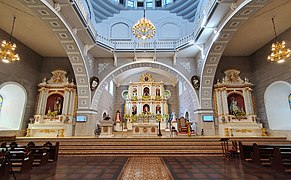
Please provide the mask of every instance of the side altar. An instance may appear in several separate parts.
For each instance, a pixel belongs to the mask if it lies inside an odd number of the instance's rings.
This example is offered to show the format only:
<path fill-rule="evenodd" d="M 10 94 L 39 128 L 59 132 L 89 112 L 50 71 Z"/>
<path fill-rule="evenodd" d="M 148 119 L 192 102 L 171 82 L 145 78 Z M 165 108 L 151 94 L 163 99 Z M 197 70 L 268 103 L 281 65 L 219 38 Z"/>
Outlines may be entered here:
<path fill-rule="evenodd" d="M 262 124 L 257 122 L 257 117 L 255 111 L 254 101 L 252 93 L 252 85 L 246 77 L 243 81 L 240 76 L 240 71 L 234 69 L 231 69 L 224 71 L 225 76 L 220 83 L 219 79 L 214 86 L 214 99 L 215 113 L 218 120 L 219 136 L 257 136 L 266 135 L 262 126 Z"/>
<path fill-rule="evenodd" d="M 122 95 L 125 101 L 124 112 L 124 119 L 122 123 L 118 110 L 118 115 L 115 119 L 115 131 L 124 131 L 131 130 L 133 134 L 138 135 L 157 135 L 158 129 L 159 120 L 161 129 L 162 130 L 169 129 L 168 120 L 169 117 L 167 100 L 171 95 L 170 91 L 164 89 L 164 82 L 155 82 L 151 74 L 142 74 L 138 82 L 130 82 L 129 85 L 128 90 L 123 91 Z M 177 124 L 177 122 L 174 123 Z"/>
<path fill-rule="evenodd" d="M 29 125 L 27 129 L 27 136 L 32 137 L 59 137 L 72 136 L 73 132 L 73 117 L 75 117 L 75 113 L 77 104 L 76 97 L 76 86 L 73 82 L 69 82 L 67 75 L 66 77 L 67 72 L 63 70 L 56 70 L 52 72 L 52 76 L 47 82 L 46 78 L 40 83 L 38 84 L 39 90 L 38 88 L 39 93 L 37 101 L 36 112 Z"/>

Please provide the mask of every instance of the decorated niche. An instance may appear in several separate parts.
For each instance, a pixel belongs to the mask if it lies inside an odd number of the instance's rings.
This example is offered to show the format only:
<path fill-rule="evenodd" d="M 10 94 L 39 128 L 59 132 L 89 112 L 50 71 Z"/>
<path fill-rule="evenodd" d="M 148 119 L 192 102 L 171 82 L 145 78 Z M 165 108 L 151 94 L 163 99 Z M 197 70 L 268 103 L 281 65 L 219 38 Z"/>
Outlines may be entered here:
<path fill-rule="evenodd" d="M 215 112 L 218 117 L 220 121 L 225 121 L 229 122 L 238 121 L 248 121 L 252 122 L 256 121 L 256 115 L 254 109 L 254 102 L 252 94 L 252 89 L 253 83 L 252 85 L 246 77 L 243 81 L 240 76 L 240 71 L 235 69 L 229 69 L 224 72 L 225 76 L 222 78 L 222 82 L 218 80 L 214 87 L 214 96 Z"/>
<path fill-rule="evenodd" d="M 73 118 L 75 115 L 77 105 L 76 96 L 76 86 L 73 81 L 69 81 L 67 76 L 67 72 L 59 69 L 51 72 L 52 76 L 48 81 L 45 77 L 38 85 L 39 89 L 38 88 L 39 93 L 38 98 L 33 124 L 29 124 L 28 128 L 30 133 L 29 136 L 47 136 L 49 135 L 61 137 L 66 135 L 71 136 L 72 134 L 72 130 Z"/>
<path fill-rule="evenodd" d="M 218 120 L 219 134 L 225 136 L 262 136 L 262 124 L 257 122 L 257 117 L 255 111 L 254 100 L 252 94 L 252 85 L 246 77 L 243 81 L 240 76 L 240 71 L 235 69 L 229 69 L 224 72 L 224 76 L 221 81 L 217 79 L 217 82 L 214 86 L 214 100 L 215 114 Z"/>

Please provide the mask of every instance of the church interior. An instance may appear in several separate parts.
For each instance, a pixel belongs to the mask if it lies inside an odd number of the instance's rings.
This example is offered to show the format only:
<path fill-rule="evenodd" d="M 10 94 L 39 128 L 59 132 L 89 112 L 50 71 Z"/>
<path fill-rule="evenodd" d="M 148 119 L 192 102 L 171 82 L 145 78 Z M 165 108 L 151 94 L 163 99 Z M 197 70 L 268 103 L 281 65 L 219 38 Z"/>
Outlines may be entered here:
<path fill-rule="evenodd" d="M 291 166 L 286 164 L 291 161 L 291 56 L 291 14 L 287 12 L 291 7 L 291 0 L 110 0 L 0 0 L 0 43 L 0 143 L 0 179 L 75 179 L 263 179 L 279 179 L 290 178 Z M 14 167 L 13 153 L 23 159 L 18 167 Z M 266 152 L 272 156 L 267 157 L 268 168 L 264 166 L 261 156 L 269 156 Z M 15 144 L 21 150 L 15 150 Z"/>

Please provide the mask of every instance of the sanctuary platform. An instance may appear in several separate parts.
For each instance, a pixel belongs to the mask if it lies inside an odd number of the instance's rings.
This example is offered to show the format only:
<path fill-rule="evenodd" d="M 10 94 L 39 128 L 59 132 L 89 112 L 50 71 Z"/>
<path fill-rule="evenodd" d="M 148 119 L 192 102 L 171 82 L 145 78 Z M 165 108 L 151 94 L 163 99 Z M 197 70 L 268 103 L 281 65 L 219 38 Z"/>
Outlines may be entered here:
<path fill-rule="evenodd" d="M 62 156 L 222 156 L 221 142 L 219 140 L 223 137 L 217 136 L 193 136 L 189 137 L 186 135 L 171 136 L 170 134 L 164 134 L 160 137 L 156 136 L 140 137 L 134 137 L 130 134 L 123 133 L 121 134 L 115 134 L 114 138 L 99 138 L 98 136 L 94 137 L 71 137 L 55 138 L 49 137 L 45 138 L 35 137 L 17 137 L 16 142 L 24 145 L 31 141 L 35 142 L 38 145 L 44 144 L 47 141 L 51 141 L 52 143 L 59 142 L 59 155 Z M 230 141 L 233 140 L 241 141 L 245 144 L 251 144 L 255 143 L 260 144 L 290 144 L 290 141 L 287 141 L 286 137 L 273 137 L 270 136 L 266 137 L 230 137 Z"/>

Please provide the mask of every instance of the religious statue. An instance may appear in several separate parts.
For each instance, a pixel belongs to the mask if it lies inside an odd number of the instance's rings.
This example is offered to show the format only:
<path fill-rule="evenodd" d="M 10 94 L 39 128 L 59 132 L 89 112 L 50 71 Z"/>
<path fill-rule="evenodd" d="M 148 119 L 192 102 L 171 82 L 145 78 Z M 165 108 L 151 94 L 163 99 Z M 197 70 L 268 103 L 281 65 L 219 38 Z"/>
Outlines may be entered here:
<path fill-rule="evenodd" d="M 115 122 L 121 122 L 123 120 L 121 118 L 121 114 L 119 110 L 117 110 L 115 117 Z"/>
<path fill-rule="evenodd" d="M 170 119 L 168 119 L 172 122 L 176 122 L 177 121 L 177 117 L 175 111 L 172 111 L 171 116 L 170 114 Z"/>
<path fill-rule="evenodd" d="M 244 109 L 239 106 L 237 101 L 235 97 L 231 97 L 230 105 L 229 106 L 229 110 L 230 114 L 237 116 L 244 116 L 245 114 Z"/>
<path fill-rule="evenodd" d="M 132 108 L 132 115 L 136 115 L 137 113 L 137 106 L 134 105 Z"/>
<path fill-rule="evenodd" d="M 191 78 L 191 82 L 195 90 L 199 90 L 200 85 L 200 81 L 198 76 L 194 76 Z"/>
<path fill-rule="evenodd" d="M 54 111 L 56 115 L 60 115 L 61 113 L 62 104 L 62 100 L 61 97 L 57 97 L 54 103 L 53 108 L 53 113 Z"/>
<path fill-rule="evenodd" d="M 90 85 L 91 91 L 92 91 L 96 90 L 98 85 L 99 85 L 99 79 L 95 76 L 93 76 L 90 81 Z"/>

